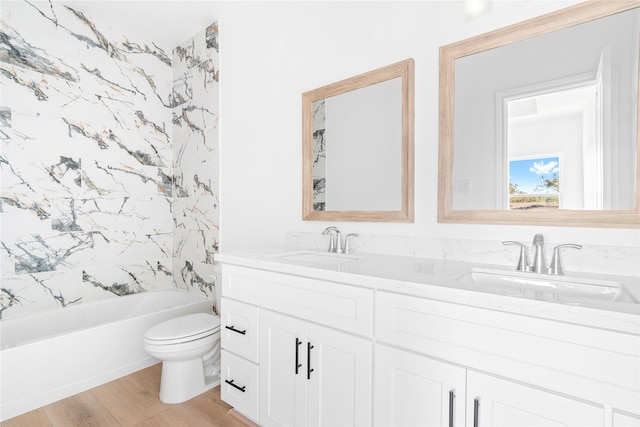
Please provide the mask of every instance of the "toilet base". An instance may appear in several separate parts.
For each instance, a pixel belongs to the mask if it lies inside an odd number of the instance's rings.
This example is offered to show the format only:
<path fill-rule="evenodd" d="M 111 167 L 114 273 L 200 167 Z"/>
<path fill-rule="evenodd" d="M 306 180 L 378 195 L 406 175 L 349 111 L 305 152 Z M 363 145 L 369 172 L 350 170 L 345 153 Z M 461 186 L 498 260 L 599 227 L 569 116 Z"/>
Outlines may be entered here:
<path fill-rule="evenodd" d="M 219 375 L 215 376 L 205 376 L 202 357 L 197 359 L 186 361 L 163 361 L 162 366 L 161 383 L 159 397 L 162 402 L 168 404 L 175 404 L 182 403 L 195 397 L 219 385 L 220 381 Z"/>

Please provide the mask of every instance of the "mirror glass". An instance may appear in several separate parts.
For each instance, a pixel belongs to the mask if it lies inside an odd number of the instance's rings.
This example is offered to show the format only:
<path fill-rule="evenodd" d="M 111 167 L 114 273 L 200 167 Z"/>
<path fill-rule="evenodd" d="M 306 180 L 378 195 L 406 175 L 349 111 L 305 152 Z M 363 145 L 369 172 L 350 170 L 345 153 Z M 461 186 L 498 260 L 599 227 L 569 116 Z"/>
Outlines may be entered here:
<path fill-rule="evenodd" d="M 413 176 L 413 60 L 408 60 L 314 90 L 303 94 L 303 218 L 314 220 L 376 221 L 413 221 Z"/>
<path fill-rule="evenodd" d="M 441 96 L 447 96 L 451 104 L 443 106 L 441 101 L 439 221 L 448 222 L 540 223 L 566 226 L 566 220 L 580 220 L 572 225 L 635 226 L 639 223 L 637 207 L 638 113 L 638 73 L 640 50 L 640 8 L 613 2 L 605 4 L 584 3 L 564 10 L 441 48 Z"/>

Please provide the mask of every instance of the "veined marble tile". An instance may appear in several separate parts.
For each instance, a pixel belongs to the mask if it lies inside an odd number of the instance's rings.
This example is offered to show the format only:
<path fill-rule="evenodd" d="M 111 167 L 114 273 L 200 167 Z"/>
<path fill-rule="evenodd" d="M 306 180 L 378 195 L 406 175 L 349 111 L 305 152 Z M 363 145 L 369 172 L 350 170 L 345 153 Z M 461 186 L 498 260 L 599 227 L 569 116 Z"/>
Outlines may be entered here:
<path fill-rule="evenodd" d="M 177 142 L 182 142 L 192 135 L 200 138 L 193 141 L 201 146 L 206 143 L 205 134 L 214 132 L 218 129 L 219 117 L 218 107 L 211 104 L 211 98 L 203 97 L 186 103 L 173 109 L 173 116 L 172 120 L 174 128 L 173 135 Z M 217 85 L 212 96 L 217 100 L 218 90 Z"/>
<path fill-rule="evenodd" d="M 16 154 L 12 149 L 5 149 L 2 154 L 4 161 L 0 164 L 2 181 L 0 185 L 0 192 L 4 193 L 8 192 L 22 194 L 37 192 L 45 192 L 55 194 L 78 194 L 82 191 L 81 186 L 81 159 L 71 157 L 56 155 L 37 154 L 37 152 Z"/>
<path fill-rule="evenodd" d="M 0 143 L 7 143 L 11 141 L 11 117 L 12 113 L 10 108 L 2 106 L 0 106 Z"/>
<path fill-rule="evenodd" d="M 138 264 L 128 264 L 96 265 L 84 267 L 82 273 L 83 289 L 83 300 L 86 301 L 97 299 L 101 299 L 104 292 L 110 293 L 117 296 L 122 296 L 140 292 L 158 289 L 158 278 L 162 279 L 165 274 L 164 269 L 167 268 L 166 264 L 160 264 L 156 261 L 148 261 Z"/>
<path fill-rule="evenodd" d="M 195 168 L 190 168 L 176 169 L 174 173 L 174 196 L 179 198 L 186 197 L 212 196 L 216 198 L 219 193 L 219 183 L 217 177 L 211 177 L 211 171 L 206 169 L 208 166 L 215 171 L 218 165 L 214 162 L 205 162 L 200 164 Z"/>
<path fill-rule="evenodd" d="M 197 230 L 219 230 L 219 202 L 217 196 L 203 196 L 197 197 L 176 198 L 173 202 L 174 229 Z"/>
<path fill-rule="evenodd" d="M 203 96 L 212 94 L 217 88 L 219 80 L 218 41 L 218 25 L 214 23 L 173 50 L 174 79 L 173 83 L 172 106 L 178 106 Z"/>
<path fill-rule="evenodd" d="M 59 231 L 83 231 L 114 230 L 129 231 L 143 233 L 170 233 L 172 229 L 171 200 L 165 197 L 145 198 L 121 197 L 117 198 L 95 198 L 87 199 L 65 198 L 53 198 L 51 211 L 52 219 L 52 228 Z"/>
<path fill-rule="evenodd" d="M 176 163 L 174 171 L 175 181 L 175 189 L 174 196 L 179 197 L 210 196 L 217 196 L 219 193 L 219 166 L 220 162 L 219 155 L 218 132 L 205 133 L 205 143 L 200 145 L 192 144 L 181 145 L 182 150 L 176 154 Z M 175 144 L 182 144 L 178 140 Z"/>
<path fill-rule="evenodd" d="M 181 74 L 174 73 L 172 93 L 172 101 L 171 106 L 176 107 L 205 96 L 217 96 L 216 92 L 218 87 L 219 77 L 219 70 L 217 69 L 213 60 L 207 60 Z"/>
<path fill-rule="evenodd" d="M 181 169 L 189 169 L 192 171 L 199 171 L 200 176 L 219 180 L 219 169 L 218 165 L 211 166 L 212 163 L 219 163 L 220 156 L 218 132 L 214 131 L 200 134 L 195 134 L 176 132 L 174 155 L 174 168 Z"/>
<path fill-rule="evenodd" d="M 15 262 L 15 273 L 20 274 L 36 273 L 47 271 L 55 271 L 104 263 L 106 259 L 110 263 L 140 263 L 150 259 L 171 258 L 172 238 L 170 233 L 147 234 L 122 231 L 105 230 L 85 233 L 79 232 L 56 233 L 44 236 L 38 234 L 23 236 L 13 244 L 8 245 L 5 249 Z"/>
<path fill-rule="evenodd" d="M 214 261 L 214 254 L 218 252 L 219 248 L 219 233 L 217 229 L 213 230 L 192 230 L 174 229 L 173 238 L 174 257 L 188 260 L 195 263 L 201 263 L 212 264 Z"/>
<path fill-rule="evenodd" d="M 37 313 L 49 309 L 60 308 L 81 303 L 82 299 L 81 288 L 81 271 L 77 269 L 44 273 L 28 274 L 4 277 L 0 286 L 0 318 L 8 318 Z"/>
<path fill-rule="evenodd" d="M 191 261 L 183 259 L 176 259 L 174 263 L 174 268 L 173 275 L 177 289 L 182 289 L 194 293 L 199 293 L 213 299 L 214 305 L 214 313 L 219 314 L 220 312 L 216 302 L 219 300 L 218 290 L 216 288 L 216 268 L 214 264 L 195 263 Z"/>
<path fill-rule="evenodd" d="M 50 200 L 46 195 L 34 193 L 26 194 L 2 193 L 0 196 L 0 219 L 2 222 L 2 226 L 0 230 L 0 242 L 5 245 L 9 245 L 20 239 L 20 237 L 30 233 L 38 233 L 44 235 L 51 234 L 52 225 L 51 214 L 52 210 Z"/>
<path fill-rule="evenodd" d="M 136 164 L 107 161 L 100 159 L 84 159 L 82 170 L 82 182 L 87 194 L 94 196 L 105 196 L 114 197 L 123 196 L 142 197 L 152 195 L 164 195 L 164 190 L 162 189 L 164 177 L 160 176 L 158 172 L 160 168 Z M 164 175 L 171 176 L 168 168 Z"/>

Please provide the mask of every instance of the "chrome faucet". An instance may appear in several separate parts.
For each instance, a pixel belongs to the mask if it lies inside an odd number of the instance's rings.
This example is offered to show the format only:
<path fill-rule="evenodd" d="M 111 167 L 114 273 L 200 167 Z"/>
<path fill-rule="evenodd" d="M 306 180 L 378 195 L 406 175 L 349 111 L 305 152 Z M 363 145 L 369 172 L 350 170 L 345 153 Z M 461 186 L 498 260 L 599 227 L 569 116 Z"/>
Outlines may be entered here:
<path fill-rule="evenodd" d="M 346 235 L 344 239 L 344 244 L 341 238 L 341 233 L 339 229 L 334 226 L 330 226 L 325 229 L 322 233 L 322 235 L 330 235 L 330 240 L 328 252 L 349 254 L 351 251 L 350 242 L 353 237 L 358 237 L 358 233 L 350 233 Z"/>
<path fill-rule="evenodd" d="M 546 265 L 544 257 L 544 238 L 542 234 L 535 234 L 533 241 L 533 244 L 535 248 L 535 253 L 533 263 L 531 266 L 531 271 L 538 273 L 546 273 Z"/>
<path fill-rule="evenodd" d="M 342 247 L 341 234 L 338 228 L 334 226 L 330 226 L 325 229 L 322 233 L 322 235 L 330 235 L 330 240 L 328 252 L 337 253 L 342 253 L 343 251 Z"/>
<path fill-rule="evenodd" d="M 535 234 L 533 241 L 533 245 L 535 249 L 535 253 L 533 263 L 529 266 L 527 255 L 526 246 L 520 242 L 512 241 L 503 241 L 502 245 L 516 245 L 520 246 L 520 256 L 516 270 L 519 271 L 526 271 L 538 273 L 543 273 L 555 275 L 563 275 L 564 271 L 562 266 L 560 254 L 560 248 L 567 247 L 579 249 L 583 246 L 575 244 L 564 244 L 556 246 L 553 251 L 553 256 L 550 264 L 547 268 L 545 261 L 544 254 L 544 236 L 541 234 Z"/>

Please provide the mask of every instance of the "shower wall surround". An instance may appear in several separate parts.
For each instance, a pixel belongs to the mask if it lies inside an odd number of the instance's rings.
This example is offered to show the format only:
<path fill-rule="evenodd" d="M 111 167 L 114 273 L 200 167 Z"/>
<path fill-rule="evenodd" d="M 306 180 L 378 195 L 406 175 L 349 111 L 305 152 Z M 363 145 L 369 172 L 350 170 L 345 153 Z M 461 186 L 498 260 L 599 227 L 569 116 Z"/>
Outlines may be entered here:
<path fill-rule="evenodd" d="M 212 26 L 173 51 L 173 58 L 150 40 L 134 40 L 61 3 L 6 2 L 2 8 L 0 131 L 0 317 L 5 318 L 143 291 L 174 286 L 213 295 L 215 281 L 210 275 L 211 252 L 217 249 L 217 167 L 211 167 L 217 160 L 217 24 Z M 206 105 L 197 97 L 212 94 Z"/>
<path fill-rule="evenodd" d="M 175 183 L 173 195 L 173 212 L 174 218 L 173 251 L 175 257 L 173 273 L 174 282 L 178 288 L 189 289 L 193 292 L 201 292 L 215 297 L 215 277 L 213 256 L 219 249 L 219 141 L 218 130 L 219 108 L 219 82 L 218 27 L 216 22 L 173 50 L 173 141 L 174 171 Z"/>

